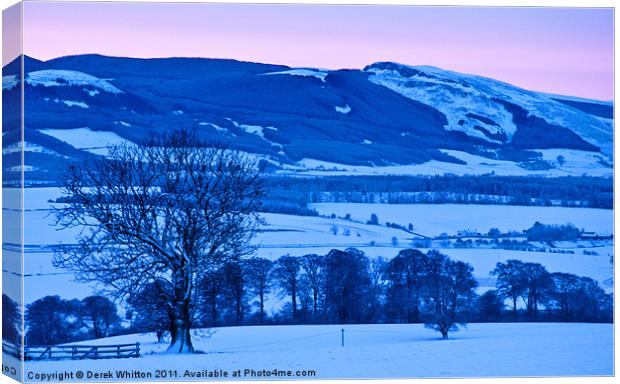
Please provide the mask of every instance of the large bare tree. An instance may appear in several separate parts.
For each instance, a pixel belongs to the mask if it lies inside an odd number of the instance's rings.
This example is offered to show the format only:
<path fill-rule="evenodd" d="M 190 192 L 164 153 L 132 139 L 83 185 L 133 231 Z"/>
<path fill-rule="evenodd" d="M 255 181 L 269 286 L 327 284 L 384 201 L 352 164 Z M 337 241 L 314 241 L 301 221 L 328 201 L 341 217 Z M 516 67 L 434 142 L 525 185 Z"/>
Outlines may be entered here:
<path fill-rule="evenodd" d="M 193 353 L 190 331 L 197 309 L 199 291 L 196 284 L 231 259 L 236 259 L 253 251 L 249 241 L 254 236 L 258 221 L 256 212 L 262 192 L 260 172 L 256 161 L 244 154 L 218 147 L 211 147 L 199 141 L 193 132 L 180 130 L 157 137 L 138 145 L 112 146 L 108 157 L 87 165 L 72 167 L 63 189 L 66 205 L 56 210 L 58 224 L 63 228 L 79 227 L 78 246 L 61 248 L 54 258 L 55 266 L 73 271 L 77 280 L 83 282 L 99 281 L 117 295 L 126 299 L 139 294 L 152 282 L 164 280 L 172 287 L 169 304 L 172 309 L 171 342 L 168 351 L 172 353 Z"/>

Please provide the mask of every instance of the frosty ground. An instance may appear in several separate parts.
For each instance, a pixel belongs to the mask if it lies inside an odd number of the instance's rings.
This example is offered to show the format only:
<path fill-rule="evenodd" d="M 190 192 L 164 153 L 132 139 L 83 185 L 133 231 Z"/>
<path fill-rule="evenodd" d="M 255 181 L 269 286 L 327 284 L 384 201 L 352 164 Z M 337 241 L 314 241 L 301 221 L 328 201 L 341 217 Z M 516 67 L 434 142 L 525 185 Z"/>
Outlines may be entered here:
<path fill-rule="evenodd" d="M 96 361 L 28 362 L 24 371 L 36 373 L 53 372 L 60 368 L 67 371 L 88 370 L 98 371 L 135 370 L 152 373 L 155 369 L 176 370 L 181 380 L 186 370 L 225 370 L 231 372 L 238 369 L 269 370 L 314 370 L 317 378 L 383 378 L 537 376 L 605 376 L 613 374 L 613 324 L 522 323 L 483 323 L 469 325 L 465 330 L 453 334 L 449 341 L 438 340 L 438 334 L 418 324 L 266 326 L 217 328 L 210 337 L 203 331 L 198 331 L 194 337 L 195 347 L 203 353 L 194 355 L 161 355 L 167 344 L 158 344 L 153 334 L 120 336 L 78 343 L 96 344 L 141 343 L 142 358 Z M 345 328 L 345 347 L 341 346 L 341 328 Z M 242 377 L 242 379 L 257 379 L 257 377 Z"/>

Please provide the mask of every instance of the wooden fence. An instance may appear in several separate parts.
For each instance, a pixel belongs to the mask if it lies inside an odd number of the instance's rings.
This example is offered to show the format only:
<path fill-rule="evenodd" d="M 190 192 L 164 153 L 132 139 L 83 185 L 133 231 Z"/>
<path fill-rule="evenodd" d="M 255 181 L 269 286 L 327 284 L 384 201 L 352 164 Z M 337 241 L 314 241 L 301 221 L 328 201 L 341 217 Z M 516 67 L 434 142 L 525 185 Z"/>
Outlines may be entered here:
<path fill-rule="evenodd" d="M 22 356 L 21 350 L 18 346 L 12 343 L 11 343 L 4 340 L 2 342 L 2 349 L 3 353 L 7 354 L 21 360 L 21 354 Z"/>
<path fill-rule="evenodd" d="M 77 345 L 55 346 L 25 346 L 23 352 L 24 360 L 61 360 L 68 359 L 73 360 L 90 359 L 135 358 L 140 356 L 140 343 L 132 344 L 100 345 Z M 21 354 L 20 349 L 16 346 L 3 341 L 3 351 L 19 358 Z"/>

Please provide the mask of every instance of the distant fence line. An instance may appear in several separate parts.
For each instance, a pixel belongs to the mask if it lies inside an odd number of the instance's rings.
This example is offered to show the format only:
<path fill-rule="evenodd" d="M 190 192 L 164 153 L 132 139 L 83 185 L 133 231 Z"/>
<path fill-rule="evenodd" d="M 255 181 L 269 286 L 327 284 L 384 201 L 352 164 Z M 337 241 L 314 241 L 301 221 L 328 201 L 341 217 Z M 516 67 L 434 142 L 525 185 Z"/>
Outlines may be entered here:
<path fill-rule="evenodd" d="M 102 345 L 77 345 L 55 346 L 24 346 L 23 351 L 17 346 L 3 340 L 3 352 L 20 359 L 27 360 L 70 360 L 124 358 L 136 358 L 140 356 L 140 343 L 126 344 Z"/>

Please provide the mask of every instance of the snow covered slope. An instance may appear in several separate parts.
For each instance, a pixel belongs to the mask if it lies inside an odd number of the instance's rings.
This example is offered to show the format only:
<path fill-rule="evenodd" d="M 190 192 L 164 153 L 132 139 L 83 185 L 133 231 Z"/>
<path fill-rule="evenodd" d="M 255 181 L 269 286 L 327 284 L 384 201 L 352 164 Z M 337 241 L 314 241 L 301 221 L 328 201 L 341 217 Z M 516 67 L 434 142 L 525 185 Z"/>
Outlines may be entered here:
<path fill-rule="evenodd" d="M 565 175 L 580 172 L 595 175 L 610 175 L 613 167 L 613 103 L 532 92 L 492 79 L 453 72 L 427 66 L 414 67 L 391 62 L 375 63 L 363 69 L 326 70 L 215 59 L 176 58 L 166 59 L 138 59 L 85 55 L 63 57 L 43 62 L 30 58 L 25 59 L 25 85 L 26 141 L 45 149 L 26 158 L 30 179 L 52 181 L 72 161 L 81 161 L 106 152 L 92 149 L 92 145 L 63 139 L 64 135 L 50 132 L 88 128 L 94 132 L 108 132 L 121 140 L 138 142 L 154 134 L 181 127 L 195 128 L 203 139 L 261 155 L 272 162 L 272 169 L 309 171 L 308 160 L 351 167 L 368 167 L 373 175 L 387 173 L 385 167 L 396 167 L 406 174 L 408 166 L 417 166 L 421 174 L 459 173 L 479 173 L 478 168 L 493 172 L 484 163 L 501 163 L 497 174 Z M 9 64 L 3 70 L 3 92 L 5 103 L 21 100 L 18 73 L 15 65 Z M 5 116 L 3 138 L 6 145 L 16 144 L 21 137 L 16 125 L 8 124 L 19 116 Z M 543 151 L 554 151 L 566 161 L 555 159 Z"/>
<path fill-rule="evenodd" d="M 462 131 L 471 136 L 478 137 L 491 142 L 511 142 L 518 128 L 514 121 L 515 113 L 505 102 L 513 104 L 525 110 L 528 115 L 536 115 L 549 123 L 570 129 L 591 144 L 600 148 L 606 155 L 611 156 L 613 152 L 613 133 L 611 121 L 595 116 L 556 100 L 565 98 L 526 90 L 507 83 L 484 77 L 459 73 L 430 66 L 409 66 L 396 63 L 383 63 L 370 64 L 365 70 L 374 73 L 368 80 L 387 87 L 410 98 L 434 106 L 445 114 L 448 119 L 447 129 Z M 574 103 L 592 102 L 612 107 L 611 103 L 575 98 L 568 98 Z"/>

